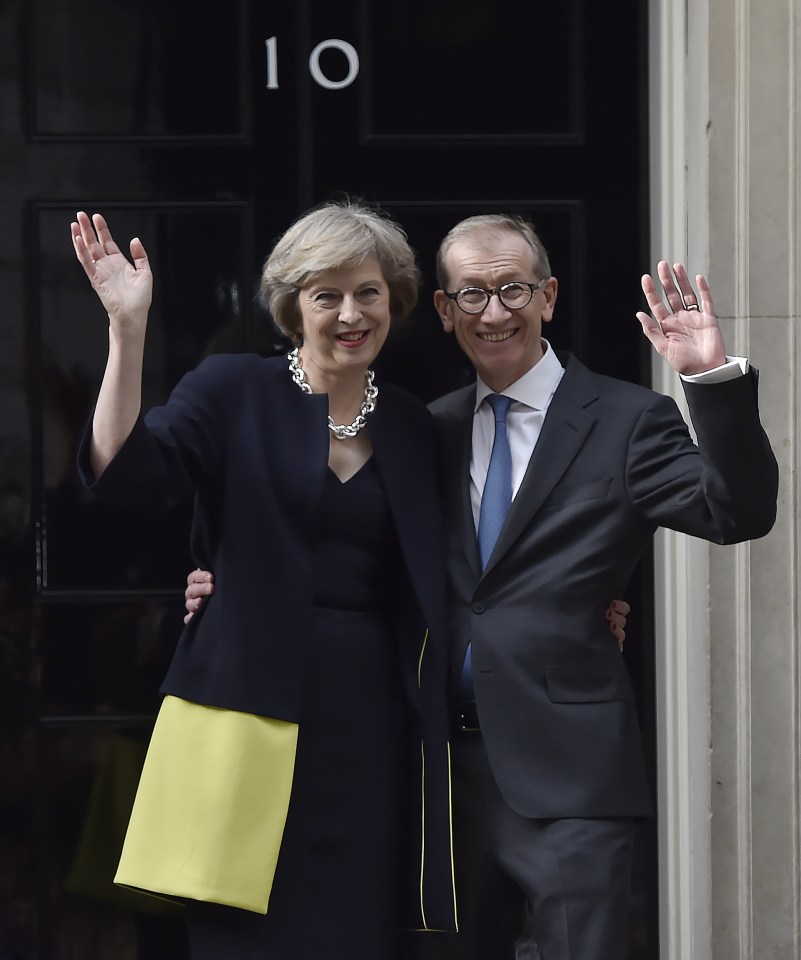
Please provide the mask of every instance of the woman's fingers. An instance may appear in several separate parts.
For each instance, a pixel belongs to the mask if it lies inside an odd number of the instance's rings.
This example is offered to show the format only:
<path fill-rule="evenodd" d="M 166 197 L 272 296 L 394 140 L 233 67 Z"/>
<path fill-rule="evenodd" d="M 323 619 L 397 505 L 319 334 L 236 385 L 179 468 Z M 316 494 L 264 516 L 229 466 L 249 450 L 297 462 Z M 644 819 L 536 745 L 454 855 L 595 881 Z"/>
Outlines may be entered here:
<path fill-rule="evenodd" d="M 95 231 L 98 244 L 102 253 L 107 254 L 122 253 L 112 236 L 106 221 L 102 214 L 97 213 L 92 216 L 92 222 Z"/>

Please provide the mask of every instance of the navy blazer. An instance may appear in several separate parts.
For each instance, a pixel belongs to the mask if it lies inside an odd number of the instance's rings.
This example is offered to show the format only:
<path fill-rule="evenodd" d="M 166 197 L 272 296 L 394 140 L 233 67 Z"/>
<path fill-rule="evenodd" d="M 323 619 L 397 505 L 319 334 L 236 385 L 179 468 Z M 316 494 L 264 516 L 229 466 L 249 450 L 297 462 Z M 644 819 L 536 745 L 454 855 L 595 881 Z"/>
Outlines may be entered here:
<path fill-rule="evenodd" d="M 161 692 L 204 704 L 302 723 L 305 666 L 311 630 L 313 550 L 316 518 L 328 465 L 327 395 L 305 395 L 292 381 L 285 359 L 239 354 L 211 356 L 179 382 L 165 406 L 155 408 L 139 419 L 125 444 L 97 481 L 92 478 L 88 455 L 91 425 L 78 454 L 83 481 L 103 500 L 141 509 L 162 509 L 194 496 L 192 552 L 198 566 L 215 571 L 216 591 L 184 630 Z M 417 796 L 416 824 L 425 823 L 425 834 L 409 847 L 418 851 L 414 868 L 422 888 L 413 923 L 417 926 L 452 930 L 455 925 L 450 834 L 448 723 L 446 704 L 446 628 L 444 550 L 438 493 L 433 422 L 425 407 L 405 392 L 384 383 L 368 426 L 375 460 L 391 510 L 405 563 L 405 581 L 398 584 L 397 630 L 410 719 L 412 795 Z"/>
<path fill-rule="evenodd" d="M 755 372 L 721 384 L 684 385 L 699 443 L 696 447 L 674 401 L 640 386 L 594 374 L 571 355 L 561 355 L 565 373 L 550 404 L 537 445 L 487 567 L 481 571 L 470 499 L 470 462 L 475 386 L 464 388 L 432 403 L 442 447 L 449 571 L 451 582 L 452 688 L 456 690 L 466 647 L 471 642 L 477 712 L 491 767 L 505 800 L 522 816 L 541 818 L 642 816 L 651 811 L 637 716 L 628 673 L 603 615 L 610 598 L 624 596 L 629 577 L 657 527 L 664 526 L 719 543 L 731 543 L 766 535 L 775 520 L 779 470 L 758 416 Z"/>

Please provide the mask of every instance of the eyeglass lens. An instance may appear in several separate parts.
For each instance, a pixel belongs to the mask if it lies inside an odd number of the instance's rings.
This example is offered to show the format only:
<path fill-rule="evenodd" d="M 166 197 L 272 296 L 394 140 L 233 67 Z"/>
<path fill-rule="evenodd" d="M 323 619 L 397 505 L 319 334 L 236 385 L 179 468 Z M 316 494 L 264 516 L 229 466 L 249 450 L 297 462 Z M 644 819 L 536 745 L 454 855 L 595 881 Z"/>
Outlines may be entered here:
<path fill-rule="evenodd" d="M 529 286 L 519 283 L 508 283 L 500 287 L 497 292 L 502 304 L 511 309 L 519 309 L 527 305 L 532 298 L 533 292 Z M 477 287 L 468 287 L 459 291 L 457 297 L 457 303 L 469 312 L 484 312 L 492 295 L 487 290 Z"/>

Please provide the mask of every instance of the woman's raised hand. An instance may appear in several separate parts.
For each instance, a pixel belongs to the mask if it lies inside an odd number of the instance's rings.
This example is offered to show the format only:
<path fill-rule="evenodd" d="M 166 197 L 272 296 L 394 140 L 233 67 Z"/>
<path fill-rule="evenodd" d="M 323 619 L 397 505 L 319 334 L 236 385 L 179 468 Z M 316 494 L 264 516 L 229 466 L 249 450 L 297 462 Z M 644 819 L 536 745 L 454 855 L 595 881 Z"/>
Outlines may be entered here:
<path fill-rule="evenodd" d="M 109 317 L 109 354 L 93 418 L 90 462 L 95 478 L 99 478 L 132 431 L 141 410 L 141 382 L 147 317 L 152 298 L 152 277 L 146 253 L 140 240 L 136 238 L 130 241 L 132 263 L 122 253 L 112 237 L 104 217 L 95 213 L 91 219 L 82 210 L 71 225 L 71 234 L 76 255 Z"/>
<path fill-rule="evenodd" d="M 113 239 L 104 217 L 96 213 L 91 218 L 81 210 L 70 227 L 76 255 L 108 315 L 112 332 L 119 334 L 144 334 L 148 311 L 151 303 L 153 280 L 144 246 L 137 237 L 130 241 L 131 262 L 127 259 Z"/>

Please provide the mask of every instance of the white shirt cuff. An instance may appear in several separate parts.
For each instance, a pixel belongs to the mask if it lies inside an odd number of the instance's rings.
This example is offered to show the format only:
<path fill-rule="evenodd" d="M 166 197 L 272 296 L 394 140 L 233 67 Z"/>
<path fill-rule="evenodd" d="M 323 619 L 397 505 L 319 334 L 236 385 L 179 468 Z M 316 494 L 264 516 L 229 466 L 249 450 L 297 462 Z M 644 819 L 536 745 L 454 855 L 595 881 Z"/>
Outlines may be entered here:
<path fill-rule="evenodd" d="M 690 383 L 718 383 L 734 379 L 747 373 L 749 365 L 747 358 L 727 356 L 727 362 L 713 369 L 693 375 L 681 375 L 681 379 Z"/>

